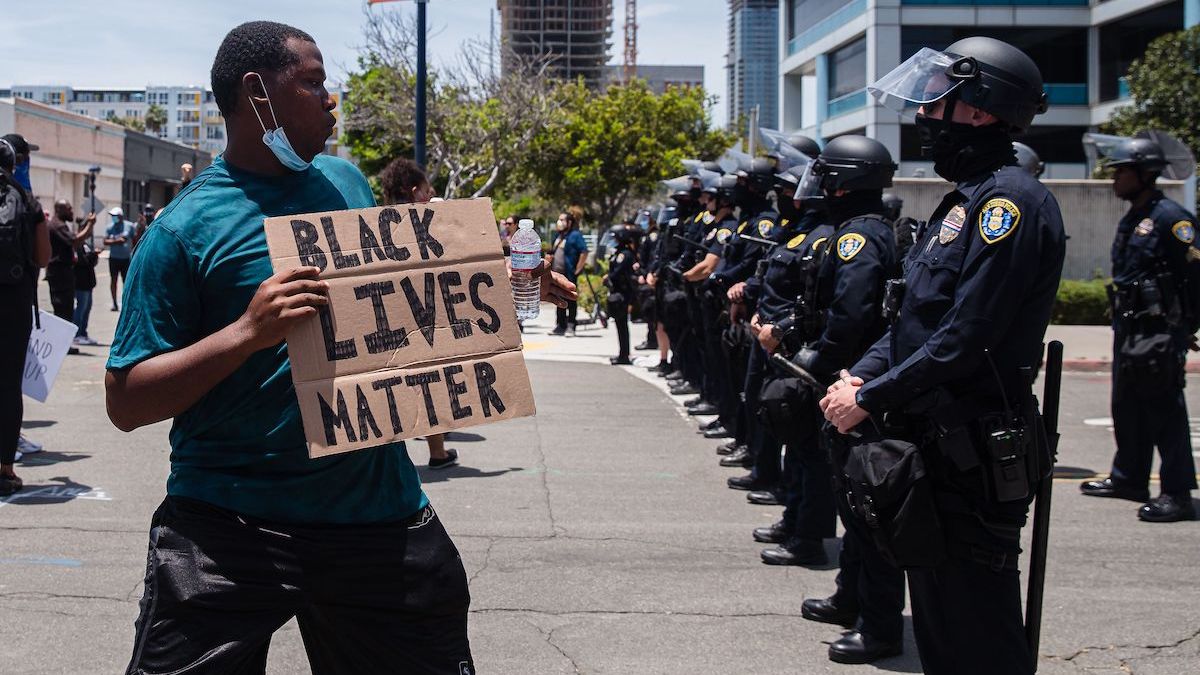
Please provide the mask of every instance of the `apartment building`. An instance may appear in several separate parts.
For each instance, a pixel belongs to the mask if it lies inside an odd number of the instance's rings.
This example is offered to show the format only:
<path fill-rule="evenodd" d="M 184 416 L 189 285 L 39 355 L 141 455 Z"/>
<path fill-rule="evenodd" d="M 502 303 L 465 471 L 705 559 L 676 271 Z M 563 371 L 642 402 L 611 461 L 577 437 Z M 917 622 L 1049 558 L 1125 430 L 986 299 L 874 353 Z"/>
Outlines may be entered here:
<path fill-rule="evenodd" d="M 1050 108 L 1021 140 L 1035 148 L 1047 164 L 1048 178 L 1080 178 L 1087 172 L 1080 135 L 1107 120 L 1114 110 L 1129 100 L 1123 77 L 1128 67 L 1155 37 L 1200 22 L 1200 0 L 782 0 L 779 21 L 781 54 L 778 79 L 780 126 L 787 131 L 800 131 L 822 140 L 849 133 L 863 133 L 884 142 L 899 161 L 901 176 L 932 175 L 932 165 L 921 157 L 915 127 L 892 111 L 876 104 L 865 87 L 923 47 L 941 49 L 963 37 L 981 34 L 1010 42 L 1029 54 L 1042 70 Z"/>
<path fill-rule="evenodd" d="M 734 128 L 741 120 L 748 119 L 752 110 L 757 107 L 759 111 L 758 125 L 778 129 L 779 20 L 779 0 L 729 0 L 730 11 L 728 27 L 727 76 L 727 121 L 729 128 Z"/>

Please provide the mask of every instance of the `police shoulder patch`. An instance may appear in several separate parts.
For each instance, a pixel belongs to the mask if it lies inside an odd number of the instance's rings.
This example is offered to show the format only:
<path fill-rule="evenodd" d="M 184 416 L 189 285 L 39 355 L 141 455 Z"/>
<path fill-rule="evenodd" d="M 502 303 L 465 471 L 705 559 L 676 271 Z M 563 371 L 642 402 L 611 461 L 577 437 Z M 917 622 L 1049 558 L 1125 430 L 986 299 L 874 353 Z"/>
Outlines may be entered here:
<path fill-rule="evenodd" d="M 996 198 L 988 201 L 980 211 L 979 220 L 979 228 L 981 236 L 986 244 L 995 244 L 1010 235 L 1016 228 L 1021 218 L 1021 214 L 1017 206 L 1010 200 L 1003 198 Z"/>
<path fill-rule="evenodd" d="M 728 243 L 733 235 L 733 231 L 728 228 L 720 228 L 717 232 L 717 239 L 718 243 L 723 245 Z"/>
<path fill-rule="evenodd" d="M 1171 230 L 1174 236 L 1180 241 L 1186 244 L 1191 244 L 1195 239 L 1195 229 L 1192 223 L 1186 220 L 1181 220 L 1173 225 Z"/>
<path fill-rule="evenodd" d="M 626 258 L 626 253 L 622 252 L 617 255 L 616 262 L 618 263 L 622 263 L 624 262 Z"/>
<path fill-rule="evenodd" d="M 851 261 L 865 246 L 866 240 L 863 235 L 856 233 L 848 233 L 839 238 L 837 242 L 837 255 L 844 261 Z"/>
<path fill-rule="evenodd" d="M 804 242 L 803 241 L 807 238 L 807 233 L 803 233 L 798 235 L 797 235 L 787 242 L 786 247 L 788 249 L 794 249 Z"/>
<path fill-rule="evenodd" d="M 764 237 L 768 237 L 775 224 L 771 219 L 765 218 L 758 221 L 757 228 L 760 236 Z"/>
<path fill-rule="evenodd" d="M 702 222 L 706 225 L 708 225 L 715 221 L 715 216 L 711 213 L 707 211 L 702 212 L 701 217 Z"/>

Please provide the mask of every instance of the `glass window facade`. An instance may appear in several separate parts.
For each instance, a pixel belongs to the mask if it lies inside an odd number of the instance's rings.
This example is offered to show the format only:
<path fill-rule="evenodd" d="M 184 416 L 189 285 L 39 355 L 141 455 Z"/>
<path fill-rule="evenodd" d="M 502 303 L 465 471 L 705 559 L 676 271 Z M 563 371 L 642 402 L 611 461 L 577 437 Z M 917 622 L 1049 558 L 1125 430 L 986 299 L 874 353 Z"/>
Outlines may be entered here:
<path fill-rule="evenodd" d="M 834 51 L 829 54 L 829 67 L 828 100 L 833 101 L 841 97 L 860 91 L 866 87 L 866 65 L 867 51 L 865 38 L 861 38 Z"/>
<path fill-rule="evenodd" d="M 1183 2 L 1179 1 L 1101 26 L 1100 31 L 1099 97 L 1103 102 L 1127 97 L 1128 93 L 1124 86 L 1123 80 L 1131 63 L 1144 54 L 1147 47 L 1154 39 L 1166 33 L 1181 30 L 1184 19 Z"/>

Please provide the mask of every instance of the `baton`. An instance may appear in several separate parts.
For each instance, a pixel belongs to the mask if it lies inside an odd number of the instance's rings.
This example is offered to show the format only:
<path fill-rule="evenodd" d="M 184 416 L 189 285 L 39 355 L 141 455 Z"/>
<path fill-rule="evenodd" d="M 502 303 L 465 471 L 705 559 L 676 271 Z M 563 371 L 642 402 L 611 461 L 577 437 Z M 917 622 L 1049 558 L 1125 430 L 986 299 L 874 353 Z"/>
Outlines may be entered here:
<path fill-rule="evenodd" d="M 1053 468 L 1056 456 L 1059 437 L 1058 422 L 1062 372 L 1063 344 L 1058 341 L 1053 341 L 1048 345 L 1044 388 L 1042 417 L 1051 465 L 1048 474 L 1043 477 L 1037 491 L 1034 510 L 1030 568 L 1026 602 L 1025 631 L 1033 662 L 1033 672 L 1037 672 L 1044 593 L 1044 588 L 1053 483 Z"/>
<path fill-rule="evenodd" d="M 708 251 L 707 247 L 699 243 L 693 241 L 679 234 L 671 234 L 672 238 L 681 242 L 688 246 L 693 248 Z"/>
<path fill-rule="evenodd" d="M 737 238 L 769 248 L 777 245 L 777 242 L 771 240 L 743 234 L 739 234 Z"/>
<path fill-rule="evenodd" d="M 770 355 L 770 362 L 800 380 L 807 385 L 815 389 L 819 393 L 825 391 L 827 387 L 818 381 L 810 372 L 778 353 Z M 851 430 L 846 434 L 857 439 L 861 437 L 861 433 L 855 430 Z"/>

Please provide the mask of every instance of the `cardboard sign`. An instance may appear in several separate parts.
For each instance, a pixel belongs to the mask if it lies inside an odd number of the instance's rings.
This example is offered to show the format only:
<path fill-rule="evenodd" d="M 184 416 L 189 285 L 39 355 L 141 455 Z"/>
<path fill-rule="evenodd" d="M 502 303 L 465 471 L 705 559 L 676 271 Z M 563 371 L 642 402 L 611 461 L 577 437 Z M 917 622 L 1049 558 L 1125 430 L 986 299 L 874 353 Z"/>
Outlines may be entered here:
<path fill-rule="evenodd" d="M 45 402 L 77 332 L 77 327 L 72 323 L 46 312 L 39 310 L 40 328 L 35 324 L 31 332 L 22 379 L 22 393 L 40 402 Z"/>
<path fill-rule="evenodd" d="M 505 261 L 495 231 L 490 199 L 460 200 L 270 218 L 264 222 L 274 271 L 315 265 L 330 285 L 328 306 L 288 334 L 287 345 L 310 456 L 318 457 L 535 413 Z"/>

